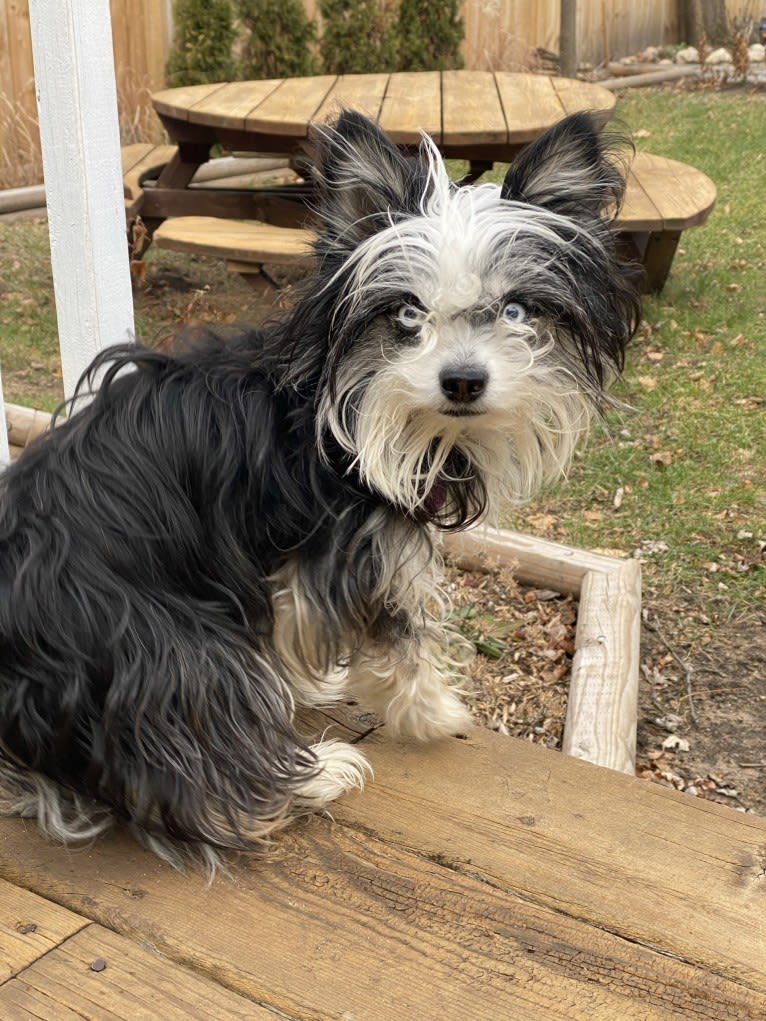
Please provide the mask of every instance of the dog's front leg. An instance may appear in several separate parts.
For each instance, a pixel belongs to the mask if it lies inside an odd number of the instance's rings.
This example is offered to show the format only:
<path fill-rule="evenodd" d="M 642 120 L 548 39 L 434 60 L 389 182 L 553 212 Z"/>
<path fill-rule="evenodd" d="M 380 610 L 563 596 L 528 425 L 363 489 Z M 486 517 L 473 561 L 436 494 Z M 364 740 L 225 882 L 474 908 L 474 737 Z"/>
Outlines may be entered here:
<path fill-rule="evenodd" d="M 369 641 L 353 656 L 349 665 L 348 684 L 351 693 L 364 705 L 382 716 L 394 735 L 426 740 L 464 733 L 472 726 L 472 719 L 458 692 L 459 672 L 466 662 L 466 643 L 453 632 L 435 623 L 429 623 L 414 635 L 391 642 Z"/>

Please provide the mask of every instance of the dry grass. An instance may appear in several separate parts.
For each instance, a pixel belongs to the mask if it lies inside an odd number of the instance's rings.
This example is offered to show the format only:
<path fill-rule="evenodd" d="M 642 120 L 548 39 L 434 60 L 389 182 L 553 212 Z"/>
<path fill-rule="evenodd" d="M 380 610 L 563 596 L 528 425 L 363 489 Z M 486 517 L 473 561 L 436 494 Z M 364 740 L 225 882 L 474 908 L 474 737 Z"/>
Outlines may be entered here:
<path fill-rule="evenodd" d="M 40 184 L 43 178 L 42 161 L 40 148 L 39 127 L 36 115 L 29 112 L 21 102 L 14 102 L 4 95 L 0 95 L 0 189 L 16 188 Z"/>
<path fill-rule="evenodd" d="M 38 118 L 34 109 L 30 110 L 27 102 L 0 94 L 0 190 L 37 185 L 43 182 L 43 169 Z M 163 142 L 166 137 L 152 106 L 150 82 L 147 75 L 139 75 L 131 67 L 118 68 L 116 79 L 120 138 L 122 145 L 138 142 Z"/>

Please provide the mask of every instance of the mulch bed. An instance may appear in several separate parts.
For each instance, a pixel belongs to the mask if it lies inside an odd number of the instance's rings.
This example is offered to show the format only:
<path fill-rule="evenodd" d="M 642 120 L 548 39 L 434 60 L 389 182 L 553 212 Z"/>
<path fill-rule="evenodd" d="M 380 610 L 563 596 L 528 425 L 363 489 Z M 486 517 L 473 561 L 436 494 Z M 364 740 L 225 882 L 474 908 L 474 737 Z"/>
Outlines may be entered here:
<path fill-rule="evenodd" d="M 469 665 L 466 698 L 473 714 L 480 723 L 492 730 L 551 748 L 560 748 L 563 733 L 575 637 L 577 601 L 556 591 L 521 587 L 509 569 L 488 566 L 471 558 L 446 563 L 445 587 L 451 602 L 451 620 L 476 647 L 476 655 Z"/>

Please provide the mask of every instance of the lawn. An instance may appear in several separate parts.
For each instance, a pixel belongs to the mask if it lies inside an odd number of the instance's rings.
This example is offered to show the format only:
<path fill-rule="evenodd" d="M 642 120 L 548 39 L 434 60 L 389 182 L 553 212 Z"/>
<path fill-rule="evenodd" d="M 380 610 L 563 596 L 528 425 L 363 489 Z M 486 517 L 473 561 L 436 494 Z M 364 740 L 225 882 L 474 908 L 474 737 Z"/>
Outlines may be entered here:
<path fill-rule="evenodd" d="M 629 356 L 625 376 L 615 393 L 633 409 L 609 415 L 578 459 L 568 481 L 523 512 L 516 526 L 539 528 L 581 546 L 640 552 L 649 581 L 668 593 L 680 586 L 692 586 L 705 594 L 703 616 L 719 619 L 764 606 L 763 543 L 766 539 L 766 246 L 764 231 L 763 183 L 766 178 L 766 96 L 762 93 L 704 91 L 686 92 L 634 89 L 619 100 L 617 116 L 634 133 L 636 147 L 696 165 L 716 183 L 719 201 L 707 225 L 684 234 L 669 281 L 661 295 L 645 300 L 644 321 Z"/>

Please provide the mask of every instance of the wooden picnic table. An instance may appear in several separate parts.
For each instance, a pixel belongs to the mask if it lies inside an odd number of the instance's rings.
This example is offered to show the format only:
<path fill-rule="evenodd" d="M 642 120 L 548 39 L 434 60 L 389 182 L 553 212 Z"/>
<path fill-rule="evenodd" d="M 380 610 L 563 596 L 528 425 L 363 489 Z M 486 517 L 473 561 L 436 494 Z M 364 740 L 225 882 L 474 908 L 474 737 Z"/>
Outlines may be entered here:
<path fill-rule="evenodd" d="M 278 836 L 271 855 L 263 860 L 242 859 L 209 886 L 199 874 L 179 874 L 118 833 L 81 850 L 66 850 L 47 842 L 25 820 L 0 819 L 0 1018 L 19 1019 L 263 1019 L 374 1021 L 672 1021 L 762 1021 L 766 1014 L 766 820 L 487 731 L 426 746 L 394 742 L 353 709 L 335 725 L 337 736 L 360 739 L 376 773 L 364 792 L 347 795 L 333 806 L 332 817 L 311 817 Z"/>
<path fill-rule="evenodd" d="M 497 161 L 509 161 L 528 143 L 567 114 L 588 109 L 604 124 L 614 111 L 615 94 L 599 86 L 569 79 L 522 73 L 467 71 L 363 74 L 218 83 L 165 90 L 152 95 L 153 105 L 177 150 L 152 189 L 146 193 L 141 213 L 144 219 L 191 215 L 263 220 L 284 226 L 300 225 L 305 218 L 306 189 L 191 189 L 187 188 L 198 168 L 208 160 L 211 147 L 218 144 L 232 151 L 306 157 L 314 127 L 331 119 L 345 106 L 371 116 L 400 146 L 416 146 L 424 131 L 431 136 L 445 157 L 468 160 L 474 179 Z"/>

